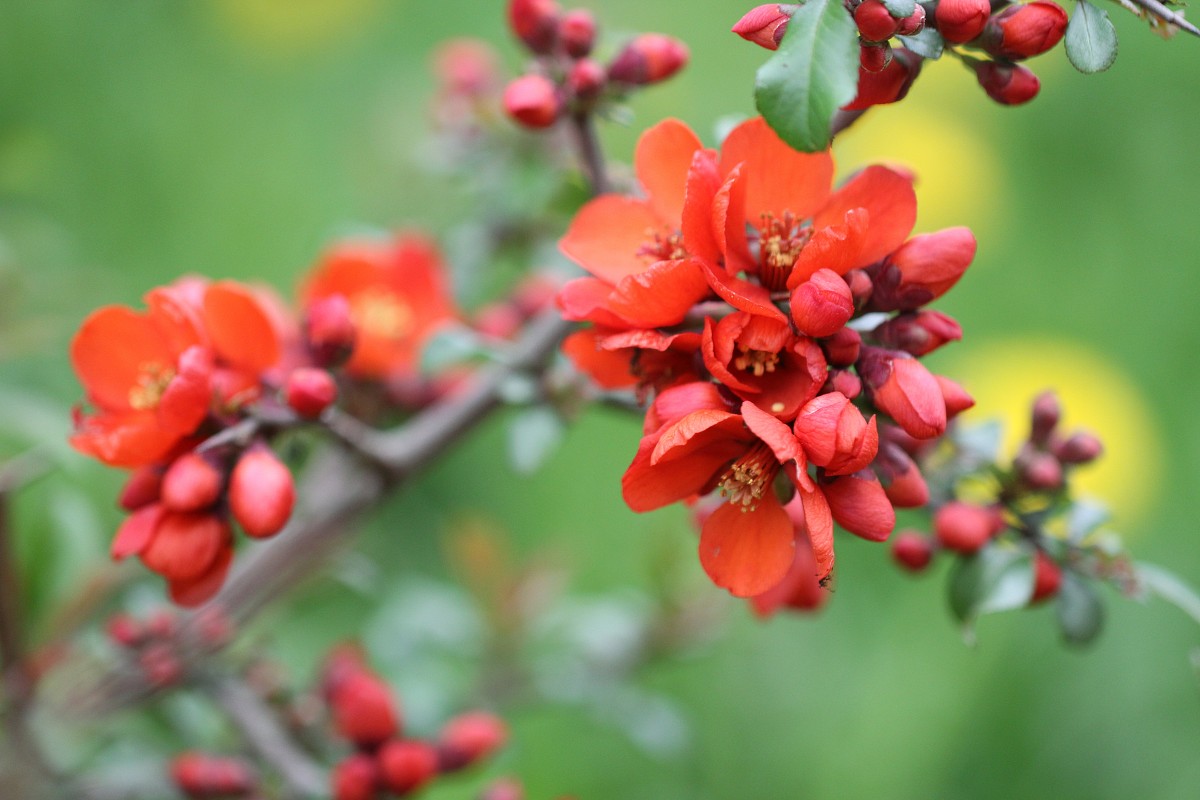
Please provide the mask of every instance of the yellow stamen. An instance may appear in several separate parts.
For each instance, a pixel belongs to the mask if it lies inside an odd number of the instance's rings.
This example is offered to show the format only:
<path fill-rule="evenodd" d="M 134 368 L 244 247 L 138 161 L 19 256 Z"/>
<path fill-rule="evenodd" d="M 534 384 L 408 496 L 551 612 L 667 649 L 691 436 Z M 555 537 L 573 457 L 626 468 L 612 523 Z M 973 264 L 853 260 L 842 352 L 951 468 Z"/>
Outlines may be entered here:
<path fill-rule="evenodd" d="M 734 366 L 739 369 L 753 372 L 755 377 L 762 377 L 764 373 L 770 373 L 774 372 L 779 361 L 779 353 L 751 349 L 739 343 L 738 349 L 741 354 L 734 359 Z"/>
<path fill-rule="evenodd" d="M 647 228 L 645 234 L 647 241 L 637 250 L 637 255 L 649 263 L 665 260 L 676 260 L 686 258 L 689 254 L 684 246 L 681 233 L 664 228 L 662 232 Z"/>
<path fill-rule="evenodd" d="M 357 294 L 351 299 L 351 309 L 352 317 L 356 325 L 369 336 L 385 339 L 396 340 L 402 339 L 411 332 L 414 314 L 411 308 L 394 294 L 381 289 L 373 288 Z"/>
<path fill-rule="evenodd" d="M 756 510 L 759 502 L 771 488 L 775 477 L 779 470 L 779 463 L 771 450 L 765 443 L 760 441 L 744 455 L 733 463 L 721 478 L 719 485 L 720 493 L 734 506 L 740 505 L 743 512 Z"/>
<path fill-rule="evenodd" d="M 148 362 L 139 366 L 139 373 L 135 385 L 129 389 L 128 398 L 130 407 L 136 410 L 151 410 L 158 406 L 167 387 L 177 374 L 173 369 L 157 362 Z"/>

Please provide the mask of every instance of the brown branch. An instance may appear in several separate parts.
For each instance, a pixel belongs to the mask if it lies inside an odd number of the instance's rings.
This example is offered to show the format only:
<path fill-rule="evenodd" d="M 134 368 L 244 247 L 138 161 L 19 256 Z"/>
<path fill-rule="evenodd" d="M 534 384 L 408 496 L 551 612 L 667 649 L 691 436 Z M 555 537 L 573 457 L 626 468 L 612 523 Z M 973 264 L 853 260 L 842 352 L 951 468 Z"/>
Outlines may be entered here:
<path fill-rule="evenodd" d="M 1166 23 L 1171 24 L 1193 35 L 1200 36 L 1200 29 L 1188 21 L 1179 13 L 1169 8 L 1157 0 L 1127 0 L 1133 5 L 1142 9 L 1151 15 Z"/>

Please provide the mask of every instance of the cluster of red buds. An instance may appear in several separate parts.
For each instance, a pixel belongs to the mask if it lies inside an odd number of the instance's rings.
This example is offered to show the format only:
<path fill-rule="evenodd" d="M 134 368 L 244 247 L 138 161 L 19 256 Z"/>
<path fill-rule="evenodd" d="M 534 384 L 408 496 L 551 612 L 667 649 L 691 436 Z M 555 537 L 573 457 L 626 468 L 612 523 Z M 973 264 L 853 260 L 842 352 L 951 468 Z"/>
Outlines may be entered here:
<path fill-rule="evenodd" d="M 246 798 L 258 796 L 259 780 L 255 769 L 240 758 L 228 756 L 219 756 L 196 751 L 189 751 L 179 755 L 172 760 L 169 770 L 172 781 L 182 794 L 191 800 L 229 800 L 233 798 Z"/>
<path fill-rule="evenodd" d="M 801 154 L 784 144 L 760 118 L 736 126 L 718 150 L 708 150 L 684 124 L 670 119 L 648 130 L 638 142 L 634 165 L 645 196 L 602 195 L 582 207 L 559 245 L 564 253 L 591 274 L 567 283 L 558 299 L 566 318 L 594 323 L 569 337 L 563 347 L 571 359 L 605 389 L 634 388 L 643 398 L 655 394 L 646 414 L 643 439 L 622 483 L 625 502 L 639 512 L 716 493 L 701 509 L 700 561 L 712 580 L 735 595 L 752 598 L 761 614 L 786 606 L 804 606 L 833 568 L 833 522 L 868 540 L 883 541 L 895 525 L 894 507 L 922 507 L 929 493 L 912 453 L 944 433 L 949 419 L 974 403 L 960 386 L 930 372 L 918 359 L 962 334 L 951 317 L 922 308 L 956 283 L 974 257 L 976 243 L 969 229 L 955 228 L 909 238 L 917 215 L 912 176 L 879 166 L 867 167 L 834 191 L 830 153 Z"/>
<path fill-rule="evenodd" d="M 1102 444 L 1092 433 L 1077 431 L 1064 436 L 1057 430 L 1062 410 L 1056 396 L 1048 392 L 1035 399 L 1032 407 L 1030 432 L 1009 469 L 1003 471 L 992 495 L 985 500 L 952 499 L 940 506 L 933 516 L 931 537 L 912 530 L 903 532 L 894 539 L 892 554 L 897 564 L 910 572 L 921 572 L 928 568 L 937 553 L 947 552 L 965 559 L 1006 537 L 1029 543 L 1033 548 L 1033 587 L 1027 602 L 1034 604 L 1055 596 L 1062 584 L 1063 562 L 1069 552 L 1059 547 L 1058 538 L 1047 534 L 1043 523 L 1032 524 L 1030 519 L 1045 517 L 1047 512 L 1056 510 L 1068 493 L 1070 472 L 1073 468 L 1090 463 L 1102 454 Z"/>
<path fill-rule="evenodd" d="M 1056 3 L 1044 0 L 1012 5 L 1005 3 L 994 4 L 986 0 L 938 0 L 921 4 L 908 4 L 913 10 L 905 16 L 897 16 L 896 9 L 904 3 L 886 3 L 881 0 L 845 0 L 846 10 L 852 15 L 859 34 L 860 52 L 858 94 L 845 110 L 856 110 L 902 100 L 918 75 L 924 55 L 936 57 L 944 47 L 964 46 L 978 53 L 979 57 L 953 51 L 973 70 L 980 85 L 993 100 L 1009 106 L 1030 101 L 1039 91 L 1039 81 L 1032 71 L 1018 62 L 1051 50 L 1064 36 L 1068 20 L 1066 12 Z M 733 26 L 733 32 L 772 51 L 778 47 L 798 6 L 787 4 L 768 4 L 755 7 Z M 923 47 L 906 38 L 923 34 L 939 41 L 931 48 L 928 42 Z M 905 46 L 892 46 L 897 36 Z"/>
<path fill-rule="evenodd" d="M 605 93 L 622 94 L 633 88 L 657 83 L 670 77 L 686 65 L 689 53 L 685 45 L 673 37 L 655 33 L 639 35 L 629 42 L 605 66 L 591 57 L 597 38 L 597 24 L 591 12 L 584 9 L 562 10 L 554 0 L 509 0 L 508 21 L 511 30 L 535 59 L 528 72 L 509 83 L 503 95 L 505 112 L 523 126 L 534 129 L 550 127 L 565 114 L 580 113 L 591 109 Z"/>
<path fill-rule="evenodd" d="M 147 293 L 145 313 L 121 306 L 105 306 L 87 317 L 71 344 L 71 359 L 94 411 L 76 410 L 72 445 L 106 464 L 133 469 L 118 502 L 129 514 L 111 545 L 116 560 L 135 555 L 167 580 L 171 597 L 181 605 L 198 605 L 221 587 L 234 555 L 234 522 L 250 538 L 275 536 L 290 519 L 295 499 L 292 473 L 270 448 L 271 436 L 289 426 L 315 422 L 339 399 L 339 379 L 379 383 L 399 393 L 415 374 L 419 347 L 432 330 L 457 314 L 446 290 L 441 260 L 429 242 L 412 234 L 386 242 L 350 242 L 335 247 L 306 279 L 301 290 L 302 320 L 296 321 L 279 300 L 266 291 L 233 282 L 187 277 Z"/>
<path fill-rule="evenodd" d="M 355 752 L 337 763 L 332 776 L 333 800 L 376 800 L 382 797 L 404 797 L 418 791 L 443 775 L 459 771 L 488 758 L 505 744 L 508 733 L 504 722 L 492 714 L 477 711 L 464 713 L 448 721 L 432 741 L 405 735 L 401 710 L 388 685 L 366 665 L 360 651 L 350 646 L 341 646 L 332 652 L 326 662 L 321 679 L 321 694 L 329 708 L 337 734 L 355 747 Z"/>
<path fill-rule="evenodd" d="M 178 644 L 179 627 L 174 613 L 165 609 L 154 612 L 142 620 L 126 613 L 116 613 L 107 620 L 105 631 L 110 642 L 130 657 L 150 686 L 161 689 L 177 684 L 184 678 L 185 662 L 179 651 Z M 205 610 L 197 619 L 196 635 L 200 637 L 199 644 L 208 649 L 216 649 L 227 643 L 233 635 L 232 623 L 217 607 Z"/>

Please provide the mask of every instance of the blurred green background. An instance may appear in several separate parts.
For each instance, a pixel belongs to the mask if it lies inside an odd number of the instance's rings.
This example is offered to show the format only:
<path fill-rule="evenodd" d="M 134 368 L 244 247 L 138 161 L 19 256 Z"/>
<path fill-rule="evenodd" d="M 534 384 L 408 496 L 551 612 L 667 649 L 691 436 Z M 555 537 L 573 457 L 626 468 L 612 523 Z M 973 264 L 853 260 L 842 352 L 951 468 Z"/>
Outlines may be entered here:
<path fill-rule="evenodd" d="M 520 58 L 504 37 L 501 2 L 454 4 L 395 0 L 213 0 L 209 2 L 6 0 L 0 4 L 0 398 L 6 458 L 32 437 L 61 442 L 80 391 L 65 360 L 69 336 L 86 313 L 101 303 L 136 303 L 145 290 L 187 272 L 265 281 L 285 293 L 326 243 L 350 229 L 419 226 L 442 232 L 463 221 L 459 194 L 419 168 L 415 149 L 428 122 L 429 54 L 446 36 L 480 36 L 498 45 L 514 71 Z M 821 616 L 755 623 L 741 604 L 721 597 L 729 627 L 712 645 L 644 669 L 640 689 L 676 708 L 688 731 L 672 753 L 639 746 L 598 716 L 566 703 L 514 707 L 514 745 L 495 770 L 521 775 L 534 799 L 569 793 L 580 798 L 1195 798 L 1200 784 L 1200 682 L 1188 658 L 1200 631 L 1173 607 L 1108 598 L 1109 626 L 1095 646 L 1081 653 L 1060 646 L 1048 608 L 983 620 L 977 647 L 966 647 L 946 611 L 942 571 L 914 580 L 895 572 L 884 549 L 847 537 L 839 541 L 837 593 Z M 921 174 L 922 229 L 970 223 L 981 243 L 968 277 L 938 306 L 960 319 L 967 335 L 935 364 L 976 391 L 989 411 L 1020 407 L 1049 382 L 1062 383 L 1072 421 L 1109 436 L 1110 452 L 1092 487 L 1112 498 L 1135 553 L 1200 583 L 1195 515 L 1200 428 L 1193 402 L 1200 392 L 1193 356 L 1200 347 L 1200 225 L 1195 224 L 1200 120 L 1200 42 L 1184 36 L 1164 43 L 1116 5 L 1107 5 L 1121 36 L 1121 57 L 1106 75 L 1081 77 L 1058 50 L 1032 62 L 1044 89 L 1029 107 L 992 105 L 957 63 L 932 63 L 902 106 L 874 109 L 836 148 L 847 169 L 870 158 L 910 162 Z M 637 445 L 638 422 L 612 412 L 587 412 L 543 470 L 526 478 L 506 467 L 503 420 L 494 422 L 384 511 L 361 542 L 373 565 L 366 576 L 325 581 L 271 616 L 271 638 L 297 676 L 308 677 L 323 647 L 364 632 L 385 650 L 387 635 L 376 601 L 428 573 L 445 577 L 440 538 L 456 512 L 488 513 L 510 532 L 521 555 L 549 549 L 571 570 L 571 590 L 585 597 L 648 584 L 662 551 L 677 552 L 696 578 L 690 530 L 678 509 L 636 517 L 620 502 L 619 477 Z M 611 158 L 627 161 L 639 130 L 666 115 L 682 117 L 708 138 L 722 116 L 752 113 L 751 81 L 765 53 L 727 32 L 745 8 L 712 0 L 668 4 L 607 0 L 597 10 L 609 34 L 655 30 L 681 36 L 692 48 L 692 63 L 679 78 L 636 99 L 632 126 L 603 130 Z M 35 626 L 46 626 L 54 597 L 100 559 L 119 517 L 110 504 L 119 476 L 66 455 L 66 476 L 44 482 L 22 500 L 22 555 L 33 576 L 25 594 Z M 467 797 L 468 784 L 449 784 L 437 797 Z M 398 660 L 387 668 L 419 684 Z"/>

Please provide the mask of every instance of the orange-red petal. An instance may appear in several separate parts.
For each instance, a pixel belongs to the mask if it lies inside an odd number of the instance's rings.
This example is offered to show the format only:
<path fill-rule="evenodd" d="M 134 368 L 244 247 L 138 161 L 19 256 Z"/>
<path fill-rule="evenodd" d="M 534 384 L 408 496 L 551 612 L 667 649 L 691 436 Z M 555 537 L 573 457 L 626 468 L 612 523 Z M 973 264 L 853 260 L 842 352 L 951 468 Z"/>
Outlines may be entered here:
<path fill-rule="evenodd" d="M 222 281 L 208 287 L 204 297 L 204 323 L 214 348 L 221 360 L 234 367 L 258 374 L 276 364 L 282 355 L 280 335 L 267 312 L 251 289 L 232 281 Z"/>
<path fill-rule="evenodd" d="M 166 455 L 181 438 L 181 433 L 164 430 L 159 423 L 155 411 L 128 411 L 117 413 L 100 413 L 80 418 L 75 432 L 70 439 L 70 444 L 79 451 L 111 466 L 131 468 L 143 466 L 156 462 Z"/>
<path fill-rule="evenodd" d="M 706 572 L 716 585 L 726 589 L 736 596 L 747 597 L 763 593 L 778 584 L 786 575 L 794 559 L 794 535 L 791 520 L 773 495 L 768 493 L 754 510 L 744 511 L 741 505 L 724 503 L 704 522 L 699 548 L 700 561 Z"/>
<path fill-rule="evenodd" d="M 687 125 L 677 119 L 666 119 L 645 131 L 640 137 L 635 151 L 634 164 L 637 177 L 646 192 L 649 205 L 661 220 L 668 223 L 678 223 L 682 216 L 685 199 L 685 191 L 694 154 L 703 148 L 701 141 Z"/>
<path fill-rule="evenodd" d="M 233 559 L 233 547 L 225 547 L 202 575 L 190 580 L 168 580 L 168 590 L 172 601 L 183 607 L 196 607 L 215 596 L 224 583 Z"/>
<path fill-rule="evenodd" d="M 601 349 L 598 344 L 598 333 L 594 328 L 572 332 L 563 342 L 562 350 L 578 369 L 588 375 L 600 387 L 606 389 L 618 389 L 635 385 L 639 381 L 632 371 L 632 350 L 614 351 Z"/>
<path fill-rule="evenodd" d="M 591 200 L 577 212 L 559 245 L 563 254 L 593 275 L 615 285 L 627 276 L 642 272 L 647 266 L 646 260 L 637 253 L 649 240 L 647 232 L 664 232 L 664 222 L 647 201 L 610 193 Z"/>
<path fill-rule="evenodd" d="M 658 261 L 642 272 L 622 279 L 606 303 L 605 308 L 632 327 L 664 327 L 680 323 L 695 304 L 710 294 L 709 284 L 699 266 L 704 262 L 693 259 Z"/>
<path fill-rule="evenodd" d="M 850 268 L 865 266 L 881 259 L 899 247 L 911 232 L 916 220 L 917 204 L 911 177 L 881 166 L 875 165 L 866 168 L 837 190 L 814 218 L 814 229 L 841 223 L 849 210 L 864 207 L 869 213 L 869 225 L 859 258 Z"/>
<path fill-rule="evenodd" d="M 171 349 L 162 331 L 148 313 L 140 313 L 124 306 L 105 306 L 95 311 L 86 318 L 71 342 L 70 355 L 73 366 L 92 402 L 105 411 L 125 411 L 131 409 L 130 394 L 149 369 L 160 373 L 174 368 L 177 353 Z"/>
<path fill-rule="evenodd" d="M 763 213 L 779 216 L 785 211 L 790 211 L 799 217 L 809 217 L 824 205 L 828 199 L 833 175 L 833 161 L 828 151 L 813 153 L 802 153 L 791 148 L 780 139 L 761 118 L 754 118 L 739 125 L 730 133 L 721 148 L 721 170 L 726 176 L 739 164 L 744 164 L 743 174 L 746 181 L 745 220 L 757 225 Z"/>

